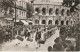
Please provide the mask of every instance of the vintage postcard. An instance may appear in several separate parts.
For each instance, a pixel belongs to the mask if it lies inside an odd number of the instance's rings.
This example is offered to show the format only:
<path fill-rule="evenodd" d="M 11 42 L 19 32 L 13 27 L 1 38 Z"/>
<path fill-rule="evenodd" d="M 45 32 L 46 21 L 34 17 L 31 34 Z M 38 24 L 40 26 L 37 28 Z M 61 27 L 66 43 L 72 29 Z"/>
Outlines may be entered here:
<path fill-rule="evenodd" d="M 60 51 L 58 52 L 62 51 L 66 52 L 69 51 L 73 52 L 74 51 L 80 51 L 80 0 L 0 0 L 0 51 L 18 51 L 35 52 L 51 52 Z"/>

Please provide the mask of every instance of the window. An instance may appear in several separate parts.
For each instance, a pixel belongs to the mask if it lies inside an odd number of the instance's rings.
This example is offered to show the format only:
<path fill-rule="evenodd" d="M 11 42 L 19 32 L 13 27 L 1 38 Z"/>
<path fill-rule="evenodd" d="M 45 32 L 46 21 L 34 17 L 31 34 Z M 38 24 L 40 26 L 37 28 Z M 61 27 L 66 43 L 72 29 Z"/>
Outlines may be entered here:
<path fill-rule="evenodd" d="M 58 15 L 59 11 L 59 9 L 56 9 L 55 14 Z"/>
<path fill-rule="evenodd" d="M 62 19 L 61 24 L 62 25 L 64 25 L 64 21 Z"/>
<path fill-rule="evenodd" d="M 46 24 L 46 20 L 42 20 L 42 24 Z"/>
<path fill-rule="evenodd" d="M 35 22 L 35 24 L 39 24 L 39 20 L 36 19 Z"/>
<path fill-rule="evenodd" d="M 22 5 L 23 7 L 23 3 L 22 1 Z"/>
<path fill-rule="evenodd" d="M 46 14 L 46 8 L 43 8 L 42 10 L 42 14 Z"/>
<path fill-rule="evenodd" d="M 50 16 L 53 12 L 53 9 L 51 7 L 49 10 L 49 11 Z"/>
<path fill-rule="evenodd" d="M 39 8 L 37 8 L 34 10 L 38 13 L 40 13 L 40 12 Z"/>
<path fill-rule="evenodd" d="M 68 9 L 67 11 L 67 16 L 71 15 L 70 14 L 70 11 Z"/>
<path fill-rule="evenodd" d="M 25 11 L 24 13 L 24 17 L 26 15 Z"/>
<path fill-rule="evenodd" d="M 66 10 L 62 9 L 61 14 L 62 15 L 64 15 L 64 11 Z"/>
<path fill-rule="evenodd" d="M 23 13 L 22 11 L 22 15 L 23 17 Z"/>
<path fill-rule="evenodd" d="M 55 25 L 59 25 L 57 24 L 59 23 L 57 19 L 55 22 Z"/>
<path fill-rule="evenodd" d="M 51 25 L 52 25 L 52 20 L 49 20 L 48 24 Z"/>

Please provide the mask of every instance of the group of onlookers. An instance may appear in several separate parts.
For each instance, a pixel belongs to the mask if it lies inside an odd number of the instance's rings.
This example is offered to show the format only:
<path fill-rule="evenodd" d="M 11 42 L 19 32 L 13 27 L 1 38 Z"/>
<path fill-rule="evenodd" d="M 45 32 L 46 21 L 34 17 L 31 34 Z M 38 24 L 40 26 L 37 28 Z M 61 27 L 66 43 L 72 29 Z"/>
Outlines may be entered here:
<path fill-rule="evenodd" d="M 49 46 L 48 49 L 49 52 L 52 51 L 50 52 L 55 51 L 80 51 L 80 40 L 79 42 L 80 38 L 80 24 L 76 24 L 78 25 L 70 26 L 58 26 L 60 29 L 60 33 L 59 37 L 54 40 L 55 44 L 53 46 Z"/>

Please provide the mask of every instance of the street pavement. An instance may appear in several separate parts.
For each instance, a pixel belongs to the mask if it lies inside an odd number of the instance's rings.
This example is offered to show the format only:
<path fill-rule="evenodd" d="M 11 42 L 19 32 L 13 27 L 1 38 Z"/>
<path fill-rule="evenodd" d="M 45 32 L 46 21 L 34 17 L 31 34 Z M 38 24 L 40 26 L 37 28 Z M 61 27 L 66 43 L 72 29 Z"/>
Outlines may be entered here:
<path fill-rule="evenodd" d="M 41 44 L 41 46 L 37 49 L 36 50 L 37 44 L 35 40 L 35 35 L 34 33 L 33 41 L 32 42 L 28 41 L 26 41 L 26 40 L 23 36 L 24 40 L 25 41 L 21 41 L 17 39 L 13 40 L 10 42 L 5 42 L 2 44 L 1 51 L 37 51 L 35 52 L 39 51 L 43 52 L 44 51 L 48 51 L 47 48 L 48 50 L 48 46 L 52 46 L 52 48 L 55 43 L 54 41 L 58 36 L 59 38 L 59 32 L 58 28 L 55 32 L 55 34 L 50 37 L 50 38 L 46 40 L 45 44 Z M 17 44 L 18 43 L 20 44 Z"/>

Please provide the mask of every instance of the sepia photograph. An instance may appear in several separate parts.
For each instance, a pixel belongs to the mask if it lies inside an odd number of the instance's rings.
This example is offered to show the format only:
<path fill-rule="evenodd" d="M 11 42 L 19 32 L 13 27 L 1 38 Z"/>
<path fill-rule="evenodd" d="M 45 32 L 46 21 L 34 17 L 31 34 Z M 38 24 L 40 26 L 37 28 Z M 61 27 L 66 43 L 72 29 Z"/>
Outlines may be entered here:
<path fill-rule="evenodd" d="M 61 51 L 66 52 L 70 51 L 72 52 L 76 51 L 80 51 L 80 0 L 0 0 L 0 51 L 18 51 L 35 52 L 63 52 Z"/>

